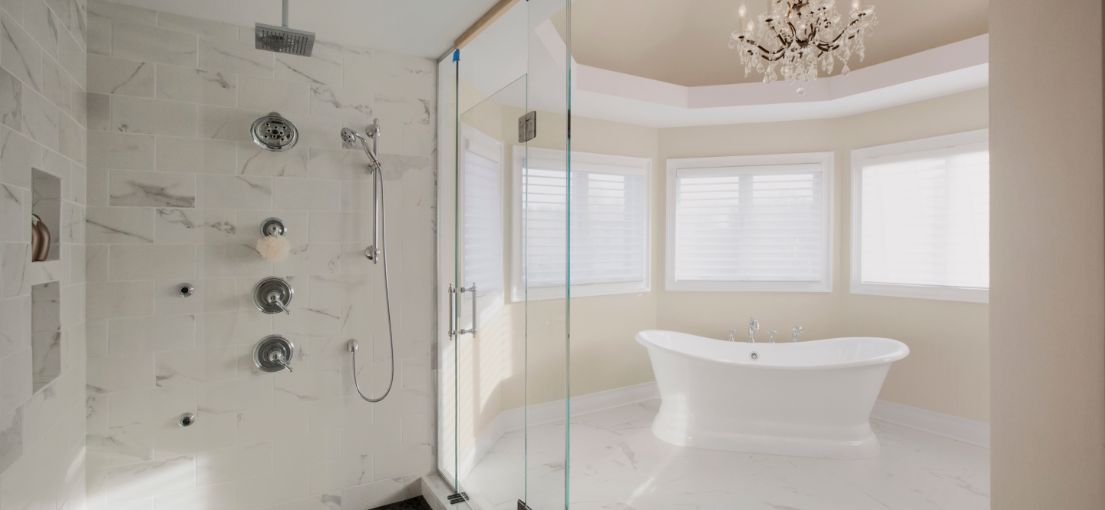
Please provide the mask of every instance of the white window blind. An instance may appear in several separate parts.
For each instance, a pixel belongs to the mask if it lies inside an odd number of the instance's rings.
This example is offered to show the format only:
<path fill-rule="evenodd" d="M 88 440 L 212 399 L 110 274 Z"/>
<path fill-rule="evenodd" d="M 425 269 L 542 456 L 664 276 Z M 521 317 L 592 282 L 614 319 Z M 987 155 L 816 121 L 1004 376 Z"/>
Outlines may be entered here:
<path fill-rule="evenodd" d="M 853 252 L 853 292 L 976 301 L 985 301 L 989 282 L 989 158 L 985 132 L 973 132 L 861 150 L 853 152 L 854 192 L 853 203 L 856 241 Z"/>
<path fill-rule="evenodd" d="M 486 313 L 503 302 L 504 275 L 503 248 L 503 229 L 502 146 L 500 142 L 466 125 L 462 131 L 462 211 L 461 215 L 462 263 L 462 285 L 476 284 L 479 295 L 480 312 Z"/>
<path fill-rule="evenodd" d="M 523 165 L 524 146 L 515 149 L 519 183 L 516 200 L 518 257 L 514 295 L 520 299 L 523 284 L 527 286 L 529 298 L 563 297 L 566 282 L 567 216 L 565 210 L 569 194 L 571 199 L 571 285 L 573 297 L 648 290 L 648 171 L 651 163 L 647 159 L 574 152 L 572 156 L 571 182 L 569 191 L 563 151 L 528 148 L 528 164 Z"/>
<path fill-rule="evenodd" d="M 669 160 L 669 199 L 668 288 L 674 290 L 829 291 L 829 209 L 831 182 L 831 157 L 824 154 L 798 154 L 792 155 L 684 159 Z"/>

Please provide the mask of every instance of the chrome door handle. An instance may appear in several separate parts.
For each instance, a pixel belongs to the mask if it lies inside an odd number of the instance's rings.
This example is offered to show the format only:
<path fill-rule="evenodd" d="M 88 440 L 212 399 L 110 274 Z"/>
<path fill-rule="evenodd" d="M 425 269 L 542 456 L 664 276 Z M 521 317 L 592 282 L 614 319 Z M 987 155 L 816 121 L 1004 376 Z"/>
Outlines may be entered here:
<path fill-rule="evenodd" d="M 456 328 L 455 301 L 457 297 L 457 290 L 454 284 L 450 283 L 448 289 L 449 297 L 448 295 L 449 323 L 448 336 L 451 338 L 456 336 L 457 333 Z"/>
<path fill-rule="evenodd" d="M 467 287 L 461 287 L 457 290 L 458 294 L 458 297 L 463 295 L 463 293 L 470 292 L 472 293 L 472 324 L 471 328 L 465 329 L 461 329 L 455 332 L 459 335 L 470 334 L 476 334 L 478 329 L 478 295 L 476 283 L 473 283 Z"/>

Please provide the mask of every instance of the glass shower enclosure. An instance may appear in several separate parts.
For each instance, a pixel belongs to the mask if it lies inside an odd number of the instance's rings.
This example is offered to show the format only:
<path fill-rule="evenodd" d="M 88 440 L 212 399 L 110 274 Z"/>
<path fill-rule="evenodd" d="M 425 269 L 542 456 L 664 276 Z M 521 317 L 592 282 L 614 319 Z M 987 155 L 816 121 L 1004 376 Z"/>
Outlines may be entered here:
<path fill-rule="evenodd" d="M 540 510 L 567 507 L 569 488 L 569 323 L 570 166 L 569 121 L 571 63 L 565 31 L 570 10 L 570 0 L 528 0 L 501 5 L 495 19 L 439 63 L 439 132 L 438 233 L 437 445 L 438 471 L 451 487 L 454 508 Z M 540 149 L 542 158 L 531 161 L 530 149 Z"/>

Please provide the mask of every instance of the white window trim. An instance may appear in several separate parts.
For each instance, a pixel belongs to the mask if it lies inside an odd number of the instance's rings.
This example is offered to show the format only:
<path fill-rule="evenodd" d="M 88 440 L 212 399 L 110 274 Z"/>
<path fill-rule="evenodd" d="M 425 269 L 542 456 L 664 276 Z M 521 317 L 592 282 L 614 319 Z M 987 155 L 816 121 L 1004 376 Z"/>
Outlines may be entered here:
<path fill-rule="evenodd" d="M 834 152 L 829 152 L 787 154 L 667 159 L 666 196 L 665 290 L 672 291 L 705 292 L 782 292 L 827 293 L 832 291 L 834 250 L 833 218 L 835 190 L 834 177 Z M 675 281 L 675 211 L 677 172 L 682 169 L 722 168 L 740 166 L 793 165 L 797 164 L 817 164 L 822 166 L 824 179 L 826 255 L 823 280 L 818 282 L 720 281 Z"/>
<path fill-rule="evenodd" d="M 646 293 L 651 291 L 651 232 L 652 226 L 651 159 L 636 157 L 571 151 L 572 164 L 580 163 L 606 167 L 604 171 L 629 175 L 640 175 L 644 177 L 645 209 L 644 224 L 644 276 L 641 282 L 584 284 L 570 284 L 571 298 L 625 294 Z M 565 151 L 514 145 L 513 150 L 512 196 L 511 275 L 511 302 L 559 299 L 568 298 L 567 289 L 563 286 L 531 287 L 527 289 L 523 281 L 523 259 L 521 210 L 523 157 L 528 153 L 531 158 L 565 161 Z"/>
<path fill-rule="evenodd" d="M 959 153 L 968 148 L 977 147 L 988 148 L 988 129 L 978 130 L 858 149 L 851 152 L 851 219 L 850 290 L 852 294 L 980 303 L 989 303 L 989 289 L 973 287 L 871 283 L 862 283 L 861 278 L 862 202 L 861 198 L 862 182 L 862 169 L 865 164 L 890 162 L 915 158 L 920 153 L 938 154 Z"/>
<path fill-rule="evenodd" d="M 498 164 L 500 192 L 505 188 L 504 145 L 501 141 L 474 127 L 465 124 L 461 126 L 461 157 L 463 162 L 464 153 L 470 150 L 475 153 L 494 161 Z M 478 312 L 484 316 L 489 316 L 501 308 L 505 303 L 506 284 L 505 275 L 500 274 L 500 289 L 490 294 L 479 291 L 481 308 Z M 503 224 L 503 233 L 505 235 L 506 209 L 500 200 L 500 217 Z M 500 267 L 508 263 L 504 245 L 500 251 L 501 258 Z M 459 183 L 460 196 L 463 200 L 464 182 L 462 179 Z M 466 280 L 462 285 L 469 285 L 476 283 L 479 290 L 479 282 L 471 282 Z M 463 244 L 461 245 L 461 257 L 463 257 Z M 463 243 L 462 235 L 457 241 Z M 463 204 L 460 212 L 463 218 Z M 467 279 L 469 275 L 461 275 Z"/>

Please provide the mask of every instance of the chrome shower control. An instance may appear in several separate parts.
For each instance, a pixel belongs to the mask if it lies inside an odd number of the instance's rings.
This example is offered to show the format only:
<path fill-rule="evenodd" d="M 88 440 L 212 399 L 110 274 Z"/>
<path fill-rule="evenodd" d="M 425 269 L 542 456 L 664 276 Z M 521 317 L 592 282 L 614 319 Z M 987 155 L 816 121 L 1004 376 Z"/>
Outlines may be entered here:
<path fill-rule="evenodd" d="M 281 219 L 273 217 L 271 217 L 264 220 L 261 227 L 261 234 L 264 236 L 275 236 L 273 235 L 283 236 L 287 234 L 288 230 Z"/>
<path fill-rule="evenodd" d="M 290 372 L 294 371 L 290 365 L 294 355 L 294 346 L 291 341 L 284 337 L 279 335 L 270 335 L 258 342 L 254 348 L 253 355 L 255 366 L 259 369 L 265 372 L 277 372 L 286 369 Z"/>
<path fill-rule="evenodd" d="M 285 279 L 276 277 L 270 277 L 261 280 L 255 286 L 253 290 L 253 297 L 255 306 L 264 313 L 271 314 L 282 312 L 290 314 L 289 306 L 295 291 Z"/>

